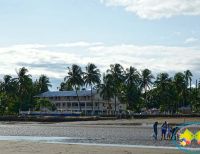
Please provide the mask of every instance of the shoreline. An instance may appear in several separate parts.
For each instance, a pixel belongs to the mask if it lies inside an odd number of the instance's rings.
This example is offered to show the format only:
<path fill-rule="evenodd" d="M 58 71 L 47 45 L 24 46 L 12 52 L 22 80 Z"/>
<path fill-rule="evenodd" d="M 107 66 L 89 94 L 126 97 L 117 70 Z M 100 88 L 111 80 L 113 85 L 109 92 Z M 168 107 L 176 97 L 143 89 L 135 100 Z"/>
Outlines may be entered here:
<path fill-rule="evenodd" d="M 96 116 L 84 117 L 27 117 L 9 116 L 0 116 L 0 122 L 30 122 L 53 123 L 57 123 L 62 122 L 71 123 L 92 123 L 97 124 L 95 125 L 101 124 L 101 125 L 105 123 L 107 125 L 119 124 L 124 125 L 140 125 L 145 123 L 148 124 L 152 124 L 156 121 L 158 121 L 158 123 L 164 123 L 162 122 L 167 121 L 170 123 L 175 125 L 178 124 L 188 122 L 200 122 L 200 117 L 197 116 L 197 117 L 184 116 L 180 117 L 172 117 L 168 116 L 164 117 L 160 116 L 161 117 L 152 117 L 132 118 L 124 118 L 120 119 L 115 117 L 100 117 Z"/>

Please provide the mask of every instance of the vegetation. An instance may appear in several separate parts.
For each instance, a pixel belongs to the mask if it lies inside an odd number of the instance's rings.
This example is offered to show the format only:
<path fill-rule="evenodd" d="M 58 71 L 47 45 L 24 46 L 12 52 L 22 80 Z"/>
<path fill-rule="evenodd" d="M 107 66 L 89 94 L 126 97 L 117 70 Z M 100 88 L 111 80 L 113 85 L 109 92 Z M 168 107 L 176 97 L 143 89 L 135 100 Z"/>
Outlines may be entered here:
<path fill-rule="evenodd" d="M 122 102 L 127 104 L 127 109 L 140 113 L 143 108 L 149 109 L 156 108 L 161 110 L 162 112 L 174 114 L 179 112 L 181 107 L 191 107 L 192 111 L 198 113 L 200 112 L 200 85 L 197 81 L 195 82 L 196 86 L 192 86 L 192 74 L 190 70 L 187 70 L 183 72 L 178 72 L 171 76 L 167 72 L 162 72 L 154 76 L 148 68 L 140 71 L 131 66 L 125 69 L 119 64 L 112 64 L 108 70 L 103 75 L 101 79 L 100 71 L 93 63 L 89 63 L 83 71 L 81 67 L 75 64 L 67 68 L 67 72 L 63 82 L 61 82 L 59 90 L 61 91 L 66 90 L 75 90 L 78 98 L 79 106 L 81 112 L 81 105 L 79 100 L 78 91 L 83 88 L 91 90 L 91 95 L 93 94 L 93 89 L 97 90 L 102 97 L 109 102 L 112 98 L 115 102 L 115 112 L 117 107 L 117 98 Z M 0 115 L 14 114 L 18 114 L 19 110 L 27 110 L 32 109 L 39 110 L 42 108 L 56 109 L 48 100 L 36 99 L 34 96 L 44 92 L 48 91 L 51 86 L 50 80 L 46 75 L 42 75 L 34 81 L 26 68 L 24 67 L 18 70 L 16 76 L 5 75 L 0 81 Z M 93 99 L 91 96 L 92 107 L 94 109 Z"/>
<path fill-rule="evenodd" d="M 75 64 L 73 64 L 71 68 L 69 66 L 68 69 L 68 74 L 65 78 L 64 80 L 65 80 L 67 85 L 72 85 L 70 86 L 74 87 L 74 89 L 76 92 L 77 96 L 80 109 L 81 112 L 81 106 L 78 94 L 78 89 L 79 91 L 80 87 L 84 85 L 83 74 L 81 67 Z"/>
<path fill-rule="evenodd" d="M 48 110 L 52 111 L 56 110 L 56 108 L 55 104 L 51 103 L 48 99 L 39 99 L 36 101 L 35 110 L 38 111 L 48 111 Z"/>
<path fill-rule="evenodd" d="M 98 70 L 97 68 L 94 64 L 90 63 L 86 66 L 86 72 L 84 72 L 84 77 L 83 75 L 84 82 L 87 88 L 87 86 L 90 86 L 91 92 L 91 96 L 93 96 L 92 89 L 93 91 L 93 85 L 96 85 L 94 84 L 99 85 L 101 82 L 100 78 L 101 76 L 99 68 Z M 91 97 L 92 107 L 93 112 L 94 110 L 94 108 L 93 97 Z"/>

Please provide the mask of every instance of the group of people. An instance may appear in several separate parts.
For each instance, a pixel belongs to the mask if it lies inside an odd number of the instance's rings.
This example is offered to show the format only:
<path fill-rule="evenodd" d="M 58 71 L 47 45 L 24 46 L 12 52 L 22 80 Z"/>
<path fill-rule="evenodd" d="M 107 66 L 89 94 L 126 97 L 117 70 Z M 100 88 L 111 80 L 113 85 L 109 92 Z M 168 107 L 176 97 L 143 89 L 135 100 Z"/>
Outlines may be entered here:
<path fill-rule="evenodd" d="M 171 126 L 166 121 L 162 124 L 161 129 L 161 140 L 171 140 L 173 135 L 173 130 Z M 158 122 L 155 122 L 153 126 L 154 133 L 153 136 L 155 140 L 157 140 L 158 132 Z"/>

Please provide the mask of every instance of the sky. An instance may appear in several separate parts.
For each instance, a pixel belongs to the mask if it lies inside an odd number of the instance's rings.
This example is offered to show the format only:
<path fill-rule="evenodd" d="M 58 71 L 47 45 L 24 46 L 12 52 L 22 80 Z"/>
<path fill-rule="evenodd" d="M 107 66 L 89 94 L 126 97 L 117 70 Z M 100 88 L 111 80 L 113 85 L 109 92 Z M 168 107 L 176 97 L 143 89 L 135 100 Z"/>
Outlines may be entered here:
<path fill-rule="evenodd" d="M 194 75 L 194 79 L 200 79 L 200 0 L 98 0 L 4 0 L 0 0 L 0 80 L 5 74 L 16 75 L 17 70 L 22 67 L 28 68 L 30 74 L 35 78 L 43 74 L 47 75 L 52 83 L 52 90 L 56 90 L 60 83 L 67 74 L 67 67 L 74 63 L 80 65 L 83 69 L 89 62 L 97 65 L 100 69 L 102 73 L 108 69 L 110 64 L 119 63 L 125 68 L 131 66 L 136 67 L 139 71 L 145 68 L 150 68 L 155 76 L 161 72 L 167 72 L 172 75 L 176 72 L 190 69 Z"/>

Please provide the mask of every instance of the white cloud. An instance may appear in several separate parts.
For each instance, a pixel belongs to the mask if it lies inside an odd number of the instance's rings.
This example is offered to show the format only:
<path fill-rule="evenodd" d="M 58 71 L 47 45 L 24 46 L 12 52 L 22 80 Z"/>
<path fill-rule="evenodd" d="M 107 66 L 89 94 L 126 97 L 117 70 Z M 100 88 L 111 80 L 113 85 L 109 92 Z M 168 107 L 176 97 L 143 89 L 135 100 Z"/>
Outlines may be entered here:
<path fill-rule="evenodd" d="M 123 45 L 105 46 L 91 47 L 89 50 L 100 59 L 102 63 L 107 65 L 107 67 L 110 63 L 114 63 L 118 62 L 122 64 L 123 66 L 127 67 L 131 65 L 137 68 L 142 69 L 147 68 L 151 69 L 155 72 L 166 71 L 173 71 L 171 72 L 178 71 L 183 71 L 187 69 L 195 70 L 198 64 L 198 63 L 193 64 L 194 61 L 199 61 L 200 59 L 200 49 L 185 47 L 179 47 L 157 46 L 147 46 L 129 45 L 121 44 Z"/>
<path fill-rule="evenodd" d="M 200 65 L 200 48 L 188 47 L 174 47 L 158 45 L 149 45 L 143 46 L 131 44 L 111 45 L 92 43 L 88 42 L 86 46 L 80 46 L 60 47 L 56 44 L 52 45 L 28 44 L 8 46 L 9 47 L 0 47 L 0 74 L 9 74 L 14 75 L 16 74 L 15 70 L 23 66 L 27 67 L 30 71 L 33 76 L 37 76 L 41 74 L 45 74 L 52 78 L 56 78 L 62 80 L 66 74 L 66 70 L 67 66 L 75 63 L 79 65 L 84 66 L 89 62 L 95 63 L 101 70 L 103 72 L 107 70 L 110 64 L 119 63 L 125 67 L 134 66 L 140 70 L 145 68 L 149 68 L 155 73 L 164 71 L 168 72 L 172 72 L 183 71 L 189 69 L 196 74 L 200 75 L 199 69 Z"/>
<path fill-rule="evenodd" d="M 191 37 L 189 39 L 188 37 L 185 41 L 186 44 L 198 42 L 199 40 L 197 38 Z"/>
<path fill-rule="evenodd" d="M 55 45 L 57 47 L 86 47 L 100 45 L 104 44 L 101 42 L 96 42 L 92 43 L 81 41 L 79 42 L 64 43 Z"/>
<path fill-rule="evenodd" d="M 126 11 L 131 12 L 142 18 L 147 19 L 159 19 L 164 17 L 165 18 L 169 18 L 173 16 L 186 15 L 200 15 L 200 0 L 100 0 L 101 2 L 106 4 L 108 6 L 119 6 L 124 7 Z"/>

